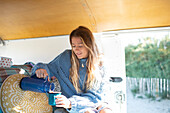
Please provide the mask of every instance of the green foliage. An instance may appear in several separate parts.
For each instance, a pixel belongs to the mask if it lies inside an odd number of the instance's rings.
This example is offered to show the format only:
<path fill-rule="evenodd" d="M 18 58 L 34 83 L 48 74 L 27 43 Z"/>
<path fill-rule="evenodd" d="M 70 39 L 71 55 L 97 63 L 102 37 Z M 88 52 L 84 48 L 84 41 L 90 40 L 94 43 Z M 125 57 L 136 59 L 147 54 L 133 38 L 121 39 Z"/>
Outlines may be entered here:
<path fill-rule="evenodd" d="M 170 68 L 170 41 L 169 36 L 168 34 L 165 38 L 160 41 L 153 38 L 148 37 L 144 39 L 139 41 L 140 43 L 137 45 L 130 45 L 125 48 L 126 64 L 126 73 L 128 77 L 150 77 L 155 78 L 153 77 L 160 78 L 165 78 L 170 79 L 170 69 L 167 68 Z"/>

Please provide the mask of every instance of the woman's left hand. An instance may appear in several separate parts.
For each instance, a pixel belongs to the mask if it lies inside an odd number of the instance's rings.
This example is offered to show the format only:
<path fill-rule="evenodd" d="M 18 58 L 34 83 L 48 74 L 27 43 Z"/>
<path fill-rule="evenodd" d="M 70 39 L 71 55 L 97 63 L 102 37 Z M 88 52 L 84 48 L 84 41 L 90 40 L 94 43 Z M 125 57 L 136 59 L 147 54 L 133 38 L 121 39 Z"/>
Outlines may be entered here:
<path fill-rule="evenodd" d="M 69 99 L 63 95 L 59 95 L 55 96 L 56 98 L 55 103 L 56 101 L 56 107 L 70 108 L 71 108 L 71 103 Z"/>
<path fill-rule="evenodd" d="M 109 108 L 105 107 L 105 108 L 101 109 L 99 112 L 100 113 L 113 113 L 113 111 Z M 101 107 L 102 108 L 102 106 L 101 104 L 98 108 L 98 111 Z"/>
<path fill-rule="evenodd" d="M 108 108 L 106 108 L 102 109 L 99 113 L 113 113 L 113 111 L 112 110 Z"/>

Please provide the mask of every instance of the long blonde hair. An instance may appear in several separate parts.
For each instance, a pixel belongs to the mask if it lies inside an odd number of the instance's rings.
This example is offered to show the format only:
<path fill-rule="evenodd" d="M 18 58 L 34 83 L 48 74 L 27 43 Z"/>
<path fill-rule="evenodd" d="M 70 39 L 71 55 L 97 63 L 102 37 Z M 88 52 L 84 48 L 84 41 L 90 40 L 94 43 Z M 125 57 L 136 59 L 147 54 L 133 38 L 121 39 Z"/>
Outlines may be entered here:
<path fill-rule="evenodd" d="M 87 59 L 87 64 L 86 62 L 87 67 L 87 71 L 86 73 L 87 79 L 85 83 L 85 87 L 87 91 L 88 90 L 91 89 L 96 79 L 95 73 L 94 72 L 99 65 L 101 66 L 101 62 L 99 56 L 100 56 L 99 51 L 97 46 L 93 35 L 91 31 L 87 28 L 83 26 L 79 26 L 79 27 L 71 32 L 70 37 L 70 43 L 72 46 L 72 37 L 80 37 L 83 43 L 88 50 L 89 51 Z M 72 49 L 71 63 L 70 74 L 70 79 L 77 92 L 81 92 L 81 90 L 79 84 L 79 61 Z"/>

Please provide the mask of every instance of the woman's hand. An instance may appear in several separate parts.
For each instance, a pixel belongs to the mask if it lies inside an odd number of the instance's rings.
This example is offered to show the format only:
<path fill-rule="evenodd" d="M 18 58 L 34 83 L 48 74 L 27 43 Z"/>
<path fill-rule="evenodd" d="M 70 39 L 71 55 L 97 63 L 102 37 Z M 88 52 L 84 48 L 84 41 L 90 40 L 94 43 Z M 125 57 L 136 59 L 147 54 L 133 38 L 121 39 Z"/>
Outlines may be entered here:
<path fill-rule="evenodd" d="M 48 76 L 48 74 L 46 70 L 44 69 L 37 69 L 36 72 L 35 72 L 37 77 L 40 78 L 44 78 L 45 80 L 46 76 Z"/>
<path fill-rule="evenodd" d="M 113 111 L 112 110 L 108 108 L 106 108 L 102 109 L 99 113 L 113 113 Z"/>
<path fill-rule="evenodd" d="M 92 110 L 88 110 L 84 113 L 94 113 L 96 112 Z"/>
<path fill-rule="evenodd" d="M 98 112 L 101 113 L 113 113 L 113 111 L 109 108 L 106 107 L 102 109 Z M 100 110 L 98 109 L 102 108 L 102 105 L 100 105 L 97 109 Z"/>
<path fill-rule="evenodd" d="M 71 108 L 71 103 L 69 99 L 63 95 L 59 95 L 55 96 L 56 98 L 55 103 L 56 101 L 56 107 L 62 107 L 67 108 Z"/>

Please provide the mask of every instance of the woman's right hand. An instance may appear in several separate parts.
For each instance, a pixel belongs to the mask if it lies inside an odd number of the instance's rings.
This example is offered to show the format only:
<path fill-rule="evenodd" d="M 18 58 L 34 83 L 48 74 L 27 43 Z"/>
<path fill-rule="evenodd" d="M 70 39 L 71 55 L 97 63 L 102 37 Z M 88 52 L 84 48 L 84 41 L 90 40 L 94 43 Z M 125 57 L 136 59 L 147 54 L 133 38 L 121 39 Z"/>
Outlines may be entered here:
<path fill-rule="evenodd" d="M 40 78 L 44 78 L 45 80 L 46 76 L 48 76 L 48 74 L 46 70 L 44 69 L 37 69 L 36 72 L 35 72 L 37 77 Z"/>

